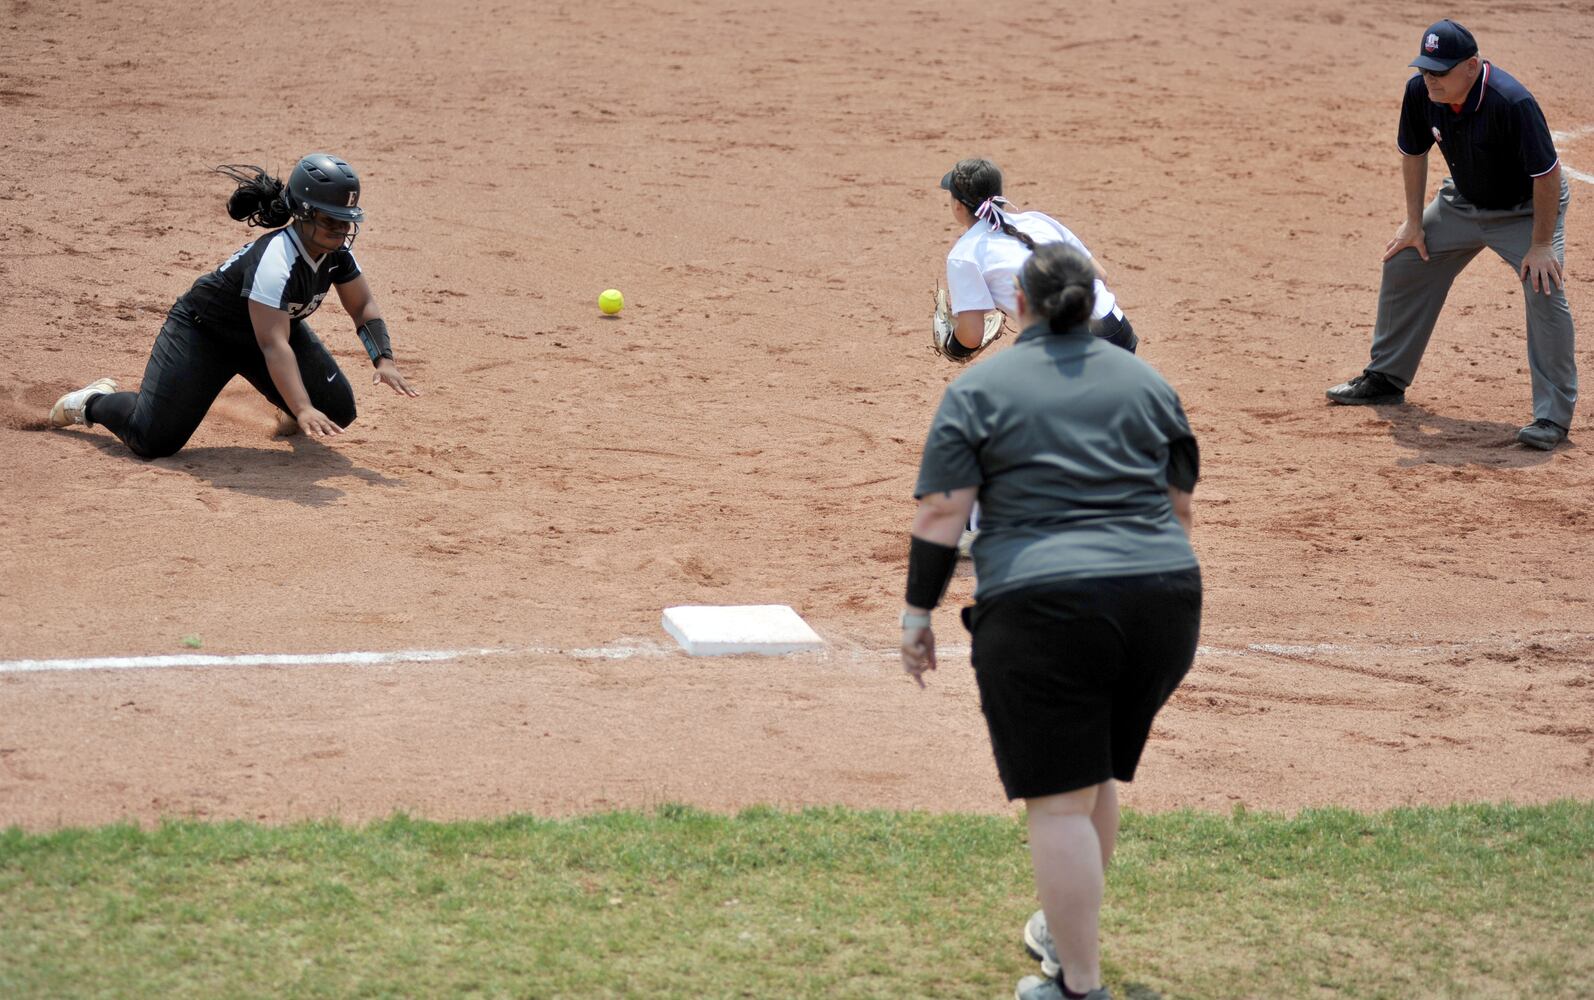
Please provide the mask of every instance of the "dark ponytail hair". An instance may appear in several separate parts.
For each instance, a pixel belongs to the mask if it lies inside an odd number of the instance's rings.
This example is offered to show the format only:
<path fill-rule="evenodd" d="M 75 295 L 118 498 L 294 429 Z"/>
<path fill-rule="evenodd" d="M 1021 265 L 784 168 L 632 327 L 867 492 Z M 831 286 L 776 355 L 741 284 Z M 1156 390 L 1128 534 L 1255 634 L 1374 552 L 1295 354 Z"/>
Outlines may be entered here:
<path fill-rule="evenodd" d="M 1001 171 L 992 161 L 981 158 L 969 158 L 957 162 L 949 176 L 949 189 L 957 200 L 973 213 L 988 199 L 1001 197 L 1003 193 L 1003 176 Z M 1034 239 L 1016 227 L 999 212 L 993 216 L 994 223 L 1002 232 L 1019 240 L 1027 249 L 1034 251 L 1036 247 Z"/>
<path fill-rule="evenodd" d="M 276 228 L 287 224 L 294 217 L 287 200 L 285 185 L 260 167 L 246 164 L 229 164 L 216 167 L 213 171 L 234 179 L 238 185 L 228 199 L 227 210 L 231 219 L 264 228 Z"/>
<path fill-rule="evenodd" d="M 1089 321 L 1094 307 L 1096 272 L 1091 260 L 1078 250 L 1062 243 L 1052 243 L 1039 246 L 1026 262 L 1019 275 L 1019 281 L 1029 305 L 1029 312 L 1047 319 L 1052 331 L 1059 333 Z"/>
<path fill-rule="evenodd" d="M 1000 217 L 999 227 L 1002 232 L 1016 238 L 1027 248 L 1032 251 L 1036 250 L 1037 246 L 1032 237 L 1018 229 L 1004 217 Z"/>

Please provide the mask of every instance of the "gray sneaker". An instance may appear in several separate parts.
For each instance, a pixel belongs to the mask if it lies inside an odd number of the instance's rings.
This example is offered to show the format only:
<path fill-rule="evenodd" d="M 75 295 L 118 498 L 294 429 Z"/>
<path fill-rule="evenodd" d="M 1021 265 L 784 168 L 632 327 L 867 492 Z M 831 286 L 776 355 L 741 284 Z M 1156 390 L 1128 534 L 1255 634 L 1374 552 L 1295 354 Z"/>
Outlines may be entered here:
<path fill-rule="evenodd" d="M 1055 943 L 1049 932 L 1045 915 L 1043 910 L 1037 910 L 1029 919 L 1024 927 L 1023 938 L 1026 949 L 1031 956 L 1040 962 L 1043 975 L 1048 978 L 1056 978 L 1060 969 Z"/>
<path fill-rule="evenodd" d="M 1060 985 L 1055 979 L 1029 976 L 1019 981 L 1015 990 L 1015 1000 L 1066 1000 Z M 1106 987 L 1100 987 L 1085 994 L 1085 1000 L 1111 1000 L 1110 994 Z"/>

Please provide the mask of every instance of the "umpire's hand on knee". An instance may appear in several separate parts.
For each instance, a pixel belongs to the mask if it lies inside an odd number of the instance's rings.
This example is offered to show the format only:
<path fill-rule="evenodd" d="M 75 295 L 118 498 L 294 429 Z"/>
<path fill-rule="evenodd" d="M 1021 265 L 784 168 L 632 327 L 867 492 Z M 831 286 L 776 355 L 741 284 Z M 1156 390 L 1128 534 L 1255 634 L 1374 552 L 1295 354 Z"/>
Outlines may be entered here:
<path fill-rule="evenodd" d="M 1532 244 L 1524 256 L 1520 270 L 1520 279 L 1534 291 L 1549 295 L 1564 287 L 1564 274 L 1561 262 L 1557 258 L 1552 247 L 1547 244 Z"/>
<path fill-rule="evenodd" d="M 1420 221 L 1415 224 L 1408 220 L 1403 222 L 1386 246 L 1382 261 L 1387 262 L 1403 249 L 1411 247 L 1416 249 L 1422 260 L 1429 261 L 1429 255 L 1426 248 L 1425 233 Z"/>

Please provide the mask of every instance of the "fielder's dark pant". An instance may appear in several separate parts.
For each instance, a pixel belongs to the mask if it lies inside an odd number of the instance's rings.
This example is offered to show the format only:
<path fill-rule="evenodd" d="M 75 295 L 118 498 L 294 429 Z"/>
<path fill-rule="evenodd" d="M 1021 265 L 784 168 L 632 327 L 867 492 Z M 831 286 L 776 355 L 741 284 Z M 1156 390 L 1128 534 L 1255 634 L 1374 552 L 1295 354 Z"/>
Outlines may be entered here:
<path fill-rule="evenodd" d="M 1135 353 L 1139 341 L 1126 317 L 1120 317 L 1110 313 L 1108 315 L 1091 322 L 1092 331 L 1096 336 L 1131 353 Z"/>
<path fill-rule="evenodd" d="M 94 396 L 84 413 L 89 424 L 102 424 L 122 440 L 135 454 L 150 459 L 170 456 L 182 448 L 195 431 L 221 391 L 234 376 L 241 375 L 278 408 L 287 412 L 288 407 L 270 377 L 266 362 L 252 331 L 226 330 L 200 325 L 174 312 L 168 316 L 154 344 L 139 391 Z M 291 322 L 289 343 L 313 406 L 343 428 L 357 417 L 352 386 L 308 324 L 298 319 Z"/>

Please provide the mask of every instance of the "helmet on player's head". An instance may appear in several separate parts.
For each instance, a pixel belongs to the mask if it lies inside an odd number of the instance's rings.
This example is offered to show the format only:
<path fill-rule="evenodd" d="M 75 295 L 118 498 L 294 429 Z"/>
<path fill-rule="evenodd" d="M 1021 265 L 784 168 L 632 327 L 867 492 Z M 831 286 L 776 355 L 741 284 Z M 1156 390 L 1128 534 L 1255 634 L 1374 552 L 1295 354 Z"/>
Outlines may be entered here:
<path fill-rule="evenodd" d="M 357 224 L 364 220 L 364 211 L 359 205 L 361 186 L 358 176 L 346 161 L 326 153 L 312 153 L 302 158 L 291 173 L 287 186 L 287 201 L 295 216 L 303 221 L 313 213 Z"/>

